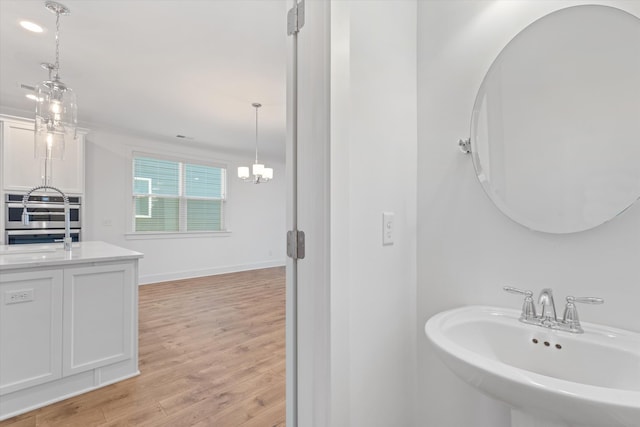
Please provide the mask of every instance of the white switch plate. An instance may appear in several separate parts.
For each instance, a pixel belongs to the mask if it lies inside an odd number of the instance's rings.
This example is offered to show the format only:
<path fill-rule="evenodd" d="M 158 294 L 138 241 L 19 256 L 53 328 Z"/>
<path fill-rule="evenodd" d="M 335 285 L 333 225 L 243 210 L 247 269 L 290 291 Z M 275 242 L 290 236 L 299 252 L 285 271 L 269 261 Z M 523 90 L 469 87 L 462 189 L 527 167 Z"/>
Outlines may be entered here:
<path fill-rule="evenodd" d="M 394 212 L 383 212 L 383 245 L 392 245 L 394 242 Z"/>
<path fill-rule="evenodd" d="M 5 304 L 12 304 L 33 301 L 34 299 L 34 289 L 22 289 L 24 290 L 5 291 Z"/>

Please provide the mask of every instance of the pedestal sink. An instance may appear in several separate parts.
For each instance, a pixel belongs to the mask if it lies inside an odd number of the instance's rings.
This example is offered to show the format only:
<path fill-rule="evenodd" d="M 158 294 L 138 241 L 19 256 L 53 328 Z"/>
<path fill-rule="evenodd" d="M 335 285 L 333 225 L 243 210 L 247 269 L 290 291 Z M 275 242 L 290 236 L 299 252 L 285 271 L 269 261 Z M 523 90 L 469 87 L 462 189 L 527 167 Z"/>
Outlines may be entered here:
<path fill-rule="evenodd" d="M 584 335 L 548 329 L 519 322 L 520 311 L 482 306 L 468 306 L 439 313 L 428 320 L 425 326 L 425 333 L 436 349 L 439 356 L 451 371 L 478 390 L 509 405 L 512 409 L 512 427 L 640 427 L 640 334 L 628 331 L 583 322 Z"/>

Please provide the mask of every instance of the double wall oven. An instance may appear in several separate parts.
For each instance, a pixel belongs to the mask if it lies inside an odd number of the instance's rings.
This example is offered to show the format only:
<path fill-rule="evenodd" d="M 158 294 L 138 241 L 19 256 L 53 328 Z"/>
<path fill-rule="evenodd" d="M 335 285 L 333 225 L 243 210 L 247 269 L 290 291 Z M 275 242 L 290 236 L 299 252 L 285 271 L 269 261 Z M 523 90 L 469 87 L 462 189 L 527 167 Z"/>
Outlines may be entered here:
<path fill-rule="evenodd" d="M 23 224 L 22 219 L 23 206 L 22 202 L 24 194 L 13 193 L 5 195 L 5 243 L 9 245 L 36 243 L 49 243 L 60 241 L 64 236 L 65 223 L 63 198 L 59 195 L 32 194 L 27 205 L 31 219 L 27 225 Z M 76 242 L 81 240 L 81 198 L 76 196 L 69 196 L 71 239 Z"/>

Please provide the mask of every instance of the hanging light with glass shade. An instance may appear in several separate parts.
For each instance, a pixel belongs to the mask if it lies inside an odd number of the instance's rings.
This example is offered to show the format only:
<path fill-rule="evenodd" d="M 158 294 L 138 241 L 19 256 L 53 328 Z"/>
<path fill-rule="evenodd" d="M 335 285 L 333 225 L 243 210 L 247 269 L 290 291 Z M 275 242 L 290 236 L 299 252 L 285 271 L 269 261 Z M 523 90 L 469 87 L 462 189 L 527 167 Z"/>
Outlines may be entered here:
<path fill-rule="evenodd" d="M 70 15 L 70 10 L 62 4 L 52 1 L 47 1 L 44 6 L 56 16 L 56 30 L 55 39 L 56 43 L 55 64 L 48 67 L 50 72 L 49 79 L 38 84 L 35 89 L 36 108 L 35 127 L 35 158 L 62 159 L 64 152 L 65 142 L 76 138 L 77 122 L 77 109 L 76 96 L 72 89 L 60 80 L 59 71 L 59 41 L 60 15 Z M 50 73 L 54 73 L 53 78 Z"/>
<path fill-rule="evenodd" d="M 268 182 L 273 178 L 273 168 L 267 168 L 258 161 L 258 110 L 261 106 L 260 102 L 251 104 L 255 109 L 255 163 L 252 165 L 250 174 L 250 168 L 245 166 L 238 167 L 238 177 L 246 182 L 251 182 L 256 184 Z"/>

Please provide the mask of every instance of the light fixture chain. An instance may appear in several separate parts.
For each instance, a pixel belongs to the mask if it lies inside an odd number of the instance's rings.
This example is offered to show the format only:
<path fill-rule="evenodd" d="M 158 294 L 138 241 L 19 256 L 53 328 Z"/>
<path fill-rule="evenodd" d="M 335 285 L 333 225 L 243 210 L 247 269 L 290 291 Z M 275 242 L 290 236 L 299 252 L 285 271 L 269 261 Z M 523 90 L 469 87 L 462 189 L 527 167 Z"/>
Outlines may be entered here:
<path fill-rule="evenodd" d="M 59 80 L 59 33 L 60 23 L 59 25 L 60 19 L 60 11 L 56 12 L 56 34 L 55 38 L 56 44 L 56 50 L 55 71 L 56 69 L 55 80 Z"/>
<path fill-rule="evenodd" d="M 37 158 L 44 158 L 47 163 L 52 159 L 62 159 L 64 154 L 64 144 L 77 138 L 77 109 L 76 96 L 72 89 L 61 82 L 59 74 L 60 62 L 60 39 L 61 15 L 67 15 L 71 12 L 67 7 L 52 0 L 46 0 L 45 7 L 48 11 L 56 15 L 55 26 L 55 63 L 42 63 L 41 67 L 48 71 L 48 79 L 40 83 L 36 88 L 37 95 L 35 113 L 35 128 L 34 137 L 35 149 L 34 153 Z"/>

